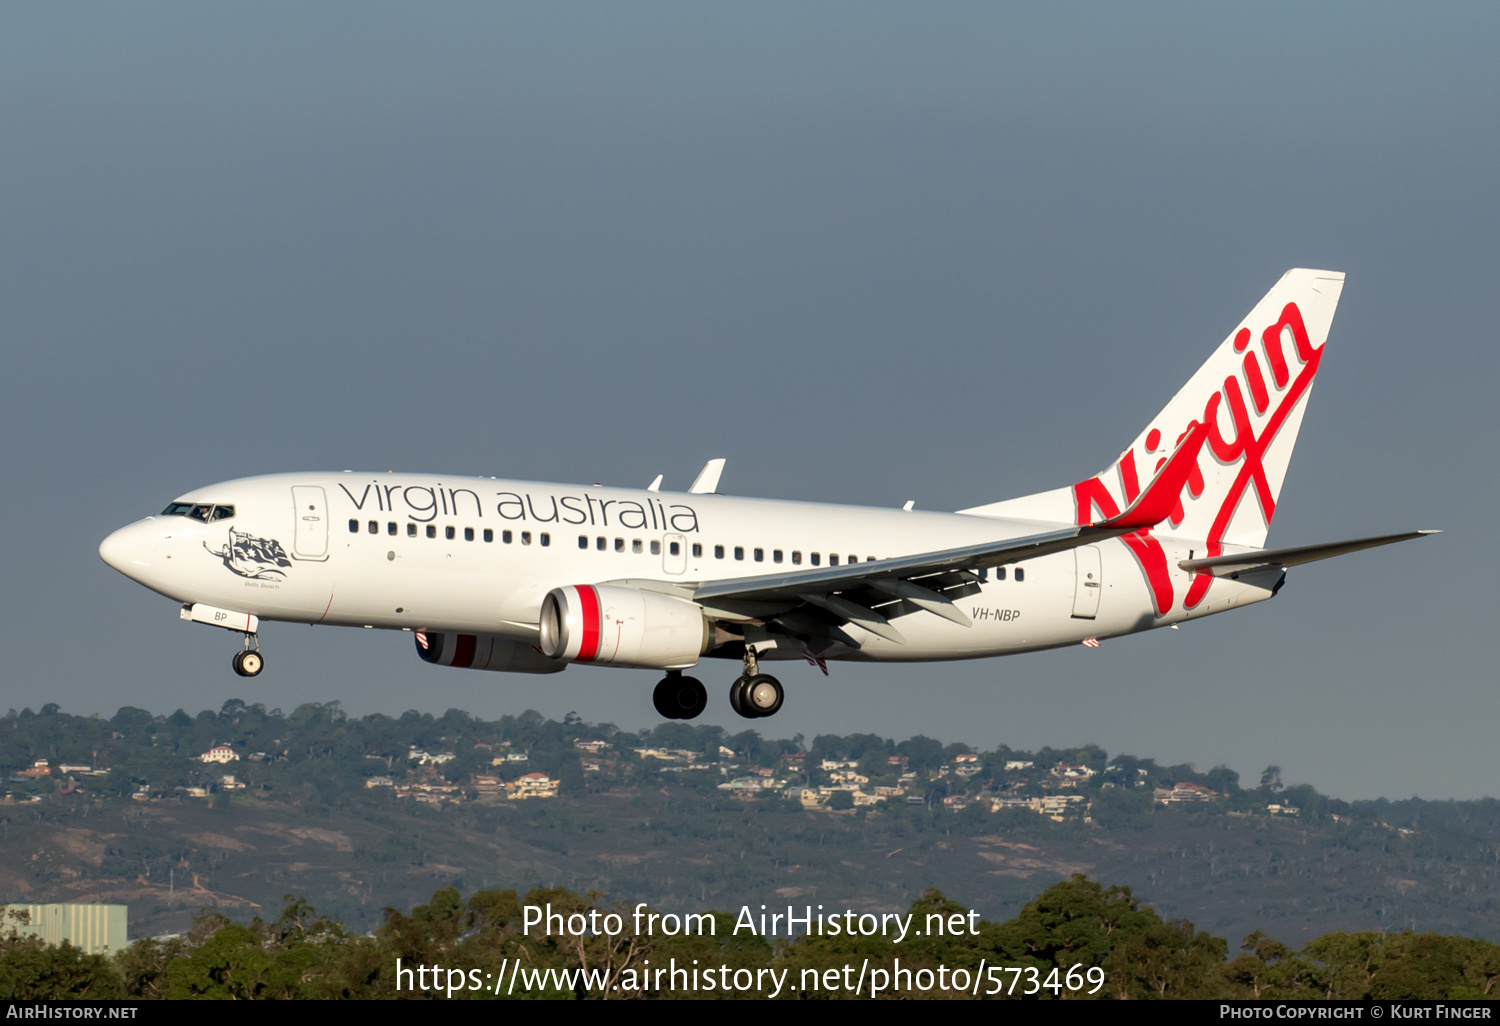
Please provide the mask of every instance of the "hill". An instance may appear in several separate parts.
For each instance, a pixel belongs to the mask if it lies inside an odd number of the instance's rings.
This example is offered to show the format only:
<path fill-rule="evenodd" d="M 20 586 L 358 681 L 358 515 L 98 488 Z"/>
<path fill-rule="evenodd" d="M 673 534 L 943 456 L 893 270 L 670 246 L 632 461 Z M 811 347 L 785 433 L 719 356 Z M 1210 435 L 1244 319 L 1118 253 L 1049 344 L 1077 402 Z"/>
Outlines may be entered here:
<path fill-rule="evenodd" d="M 11 780 L 0 808 L 0 897 L 7 901 L 111 901 L 130 905 L 132 936 L 183 931 L 197 910 L 210 904 L 237 918 L 275 912 L 292 892 L 359 931 L 376 927 L 386 906 L 413 907 L 438 889 L 563 887 L 673 909 L 824 901 L 865 911 L 905 909 L 931 886 L 996 920 L 1009 918 L 1051 884 L 1077 873 L 1128 886 L 1163 915 L 1235 940 L 1257 929 L 1294 945 L 1331 930 L 1414 929 L 1500 940 L 1500 802 L 1342 802 L 1307 787 L 1282 790 L 1270 772 L 1262 786 L 1242 789 L 1232 771 L 1161 765 L 1096 749 L 981 752 L 920 737 L 899 742 L 869 735 L 778 740 L 673 722 L 639 734 L 533 714 L 487 722 L 462 714 L 347 717 L 335 703 L 303 705 L 289 714 L 231 701 L 218 711 L 164 716 L 126 707 L 110 718 L 72 716 L 51 706 L 0 717 L 0 763 Z"/>

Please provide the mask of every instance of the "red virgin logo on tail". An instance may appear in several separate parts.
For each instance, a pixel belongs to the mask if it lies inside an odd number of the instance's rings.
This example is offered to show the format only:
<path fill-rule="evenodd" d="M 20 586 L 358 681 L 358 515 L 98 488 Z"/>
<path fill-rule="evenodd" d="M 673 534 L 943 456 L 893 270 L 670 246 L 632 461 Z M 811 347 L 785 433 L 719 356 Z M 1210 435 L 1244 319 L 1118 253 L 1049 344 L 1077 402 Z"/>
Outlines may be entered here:
<path fill-rule="evenodd" d="M 1232 342 L 1246 385 L 1241 385 L 1240 374 L 1230 374 L 1207 399 L 1202 416 L 1208 428 L 1205 446 L 1219 464 L 1239 467 L 1223 494 L 1207 496 L 1219 504 L 1205 539 L 1208 557 L 1222 555 L 1223 538 L 1245 494 L 1252 486 L 1264 524 L 1268 527 L 1275 512 L 1275 498 L 1264 463 L 1265 453 L 1316 376 L 1323 350 L 1312 346 L 1297 304 L 1287 303 L 1276 322 L 1261 332 L 1262 347 L 1272 378 L 1269 388 L 1256 351 L 1250 349 L 1251 331 L 1242 327 Z M 1158 617 L 1173 609 L 1175 595 L 1166 554 L 1149 527 L 1122 538 L 1136 559 L 1149 586 Z M 1080 526 L 1118 515 L 1120 508 L 1101 475 L 1073 485 L 1076 521 Z M 1134 447 L 1114 467 L 1126 506 L 1141 492 Z M 1210 574 L 1197 574 L 1188 589 L 1183 608 L 1193 609 L 1203 600 L 1214 578 Z M 1200 462 L 1188 479 L 1186 490 L 1193 500 L 1204 496 L 1205 481 Z M 1290 333 L 1300 365 L 1294 378 L 1281 337 Z M 1153 427 L 1144 439 L 1147 456 L 1160 451 L 1161 429 Z M 1187 516 L 1181 496 L 1167 521 L 1173 528 L 1181 525 Z M 1221 403 L 1233 428 L 1227 438 L 1220 427 Z M 1165 463 L 1165 453 L 1155 461 L 1154 474 Z M 1253 422 L 1263 418 L 1258 435 Z"/>

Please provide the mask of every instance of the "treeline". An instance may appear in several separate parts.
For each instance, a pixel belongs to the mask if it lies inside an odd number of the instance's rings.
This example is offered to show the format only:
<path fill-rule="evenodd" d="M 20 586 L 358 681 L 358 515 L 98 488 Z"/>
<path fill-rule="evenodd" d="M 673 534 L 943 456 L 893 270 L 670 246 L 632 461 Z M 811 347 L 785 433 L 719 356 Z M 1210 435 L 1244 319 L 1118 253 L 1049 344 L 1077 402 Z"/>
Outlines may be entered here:
<path fill-rule="evenodd" d="M 384 923 L 373 935 L 356 935 L 292 896 L 278 919 L 239 924 L 206 909 L 185 937 L 139 940 L 111 958 L 19 936 L 13 924 L 0 938 L 0 999 L 459 999 L 636 997 L 666 998 L 727 996 L 723 991 L 654 985 L 647 966 L 721 967 L 748 980 L 769 966 L 785 981 L 777 998 L 806 999 L 853 996 L 848 988 L 818 986 L 829 971 L 864 965 L 871 978 L 900 964 L 917 979 L 935 980 L 938 967 L 966 970 L 972 980 L 981 965 L 1004 967 L 1001 993 L 990 995 L 988 982 L 978 988 L 983 997 L 1055 999 L 1493 999 L 1500 974 L 1500 944 L 1433 933 L 1333 932 L 1296 949 L 1254 932 L 1231 959 L 1227 942 L 1182 921 L 1164 921 L 1129 892 L 1076 876 L 1045 891 L 1015 918 L 950 935 L 910 936 L 899 945 L 884 937 L 812 936 L 771 940 L 736 927 L 736 915 L 713 911 L 713 935 L 639 937 L 630 930 L 557 937 L 523 933 L 522 905 L 545 906 L 562 915 L 607 908 L 599 895 L 579 895 L 562 889 L 479 891 L 465 901 L 456 889 L 445 889 L 408 913 L 387 908 Z M 931 890 L 909 908 L 916 925 L 931 915 L 964 919 L 968 910 Z M 519 966 L 532 981 L 545 969 L 547 985 L 512 992 L 498 984 Z M 969 992 L 917 987 L 887 995 L 904 998 L 965 996 Z M 770 984 L 728 996 L 770 996 Z M 442 967 L 444 974 L 412 974 L 417 967 Z M 614 907 L 628 925 L 633 909 Z"/>

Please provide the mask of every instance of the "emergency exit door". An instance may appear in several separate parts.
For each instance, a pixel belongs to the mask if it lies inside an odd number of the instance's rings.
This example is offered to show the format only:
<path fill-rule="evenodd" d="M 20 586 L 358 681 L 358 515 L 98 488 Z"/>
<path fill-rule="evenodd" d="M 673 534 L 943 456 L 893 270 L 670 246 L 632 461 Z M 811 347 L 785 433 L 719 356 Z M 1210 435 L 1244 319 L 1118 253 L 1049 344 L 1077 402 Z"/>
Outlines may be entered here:
<path fill-rule="evenodd" d="M 1100 551 L 1097 546 L 1082 546 L 1074 549 L 1075 561 L 1075 594 L 1072 614 L 1073 618 L 1093 619 L 1097 616 L 1102 588 L 1102 573 Z"/>

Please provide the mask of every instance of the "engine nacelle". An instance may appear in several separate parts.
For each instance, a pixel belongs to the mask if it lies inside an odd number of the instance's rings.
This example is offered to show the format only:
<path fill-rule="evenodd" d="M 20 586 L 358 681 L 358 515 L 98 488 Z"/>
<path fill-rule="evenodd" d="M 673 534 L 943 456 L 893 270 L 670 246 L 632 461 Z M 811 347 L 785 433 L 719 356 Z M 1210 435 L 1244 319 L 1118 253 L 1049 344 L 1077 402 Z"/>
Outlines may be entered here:
<path fill-rule="evenodd" d="M 659 669 L 679 669 L 693 666 L 709 648 L 711 627 L 698 604 L 661 594 L 626 587 L 579 585 L 553 589 L 543 600 L 540 617 L 540 651 L 553 660 Z"/>
<path fill-rule="evenodd" d="M 560 672 L 567 666 L 544 656 L 531 645 L 508 638 L 485 634 L 439 633 L 417 631 L 415 636 L 418 655 L 425 661 L 438 665 L 493 671 L 541 674 Z"/>

